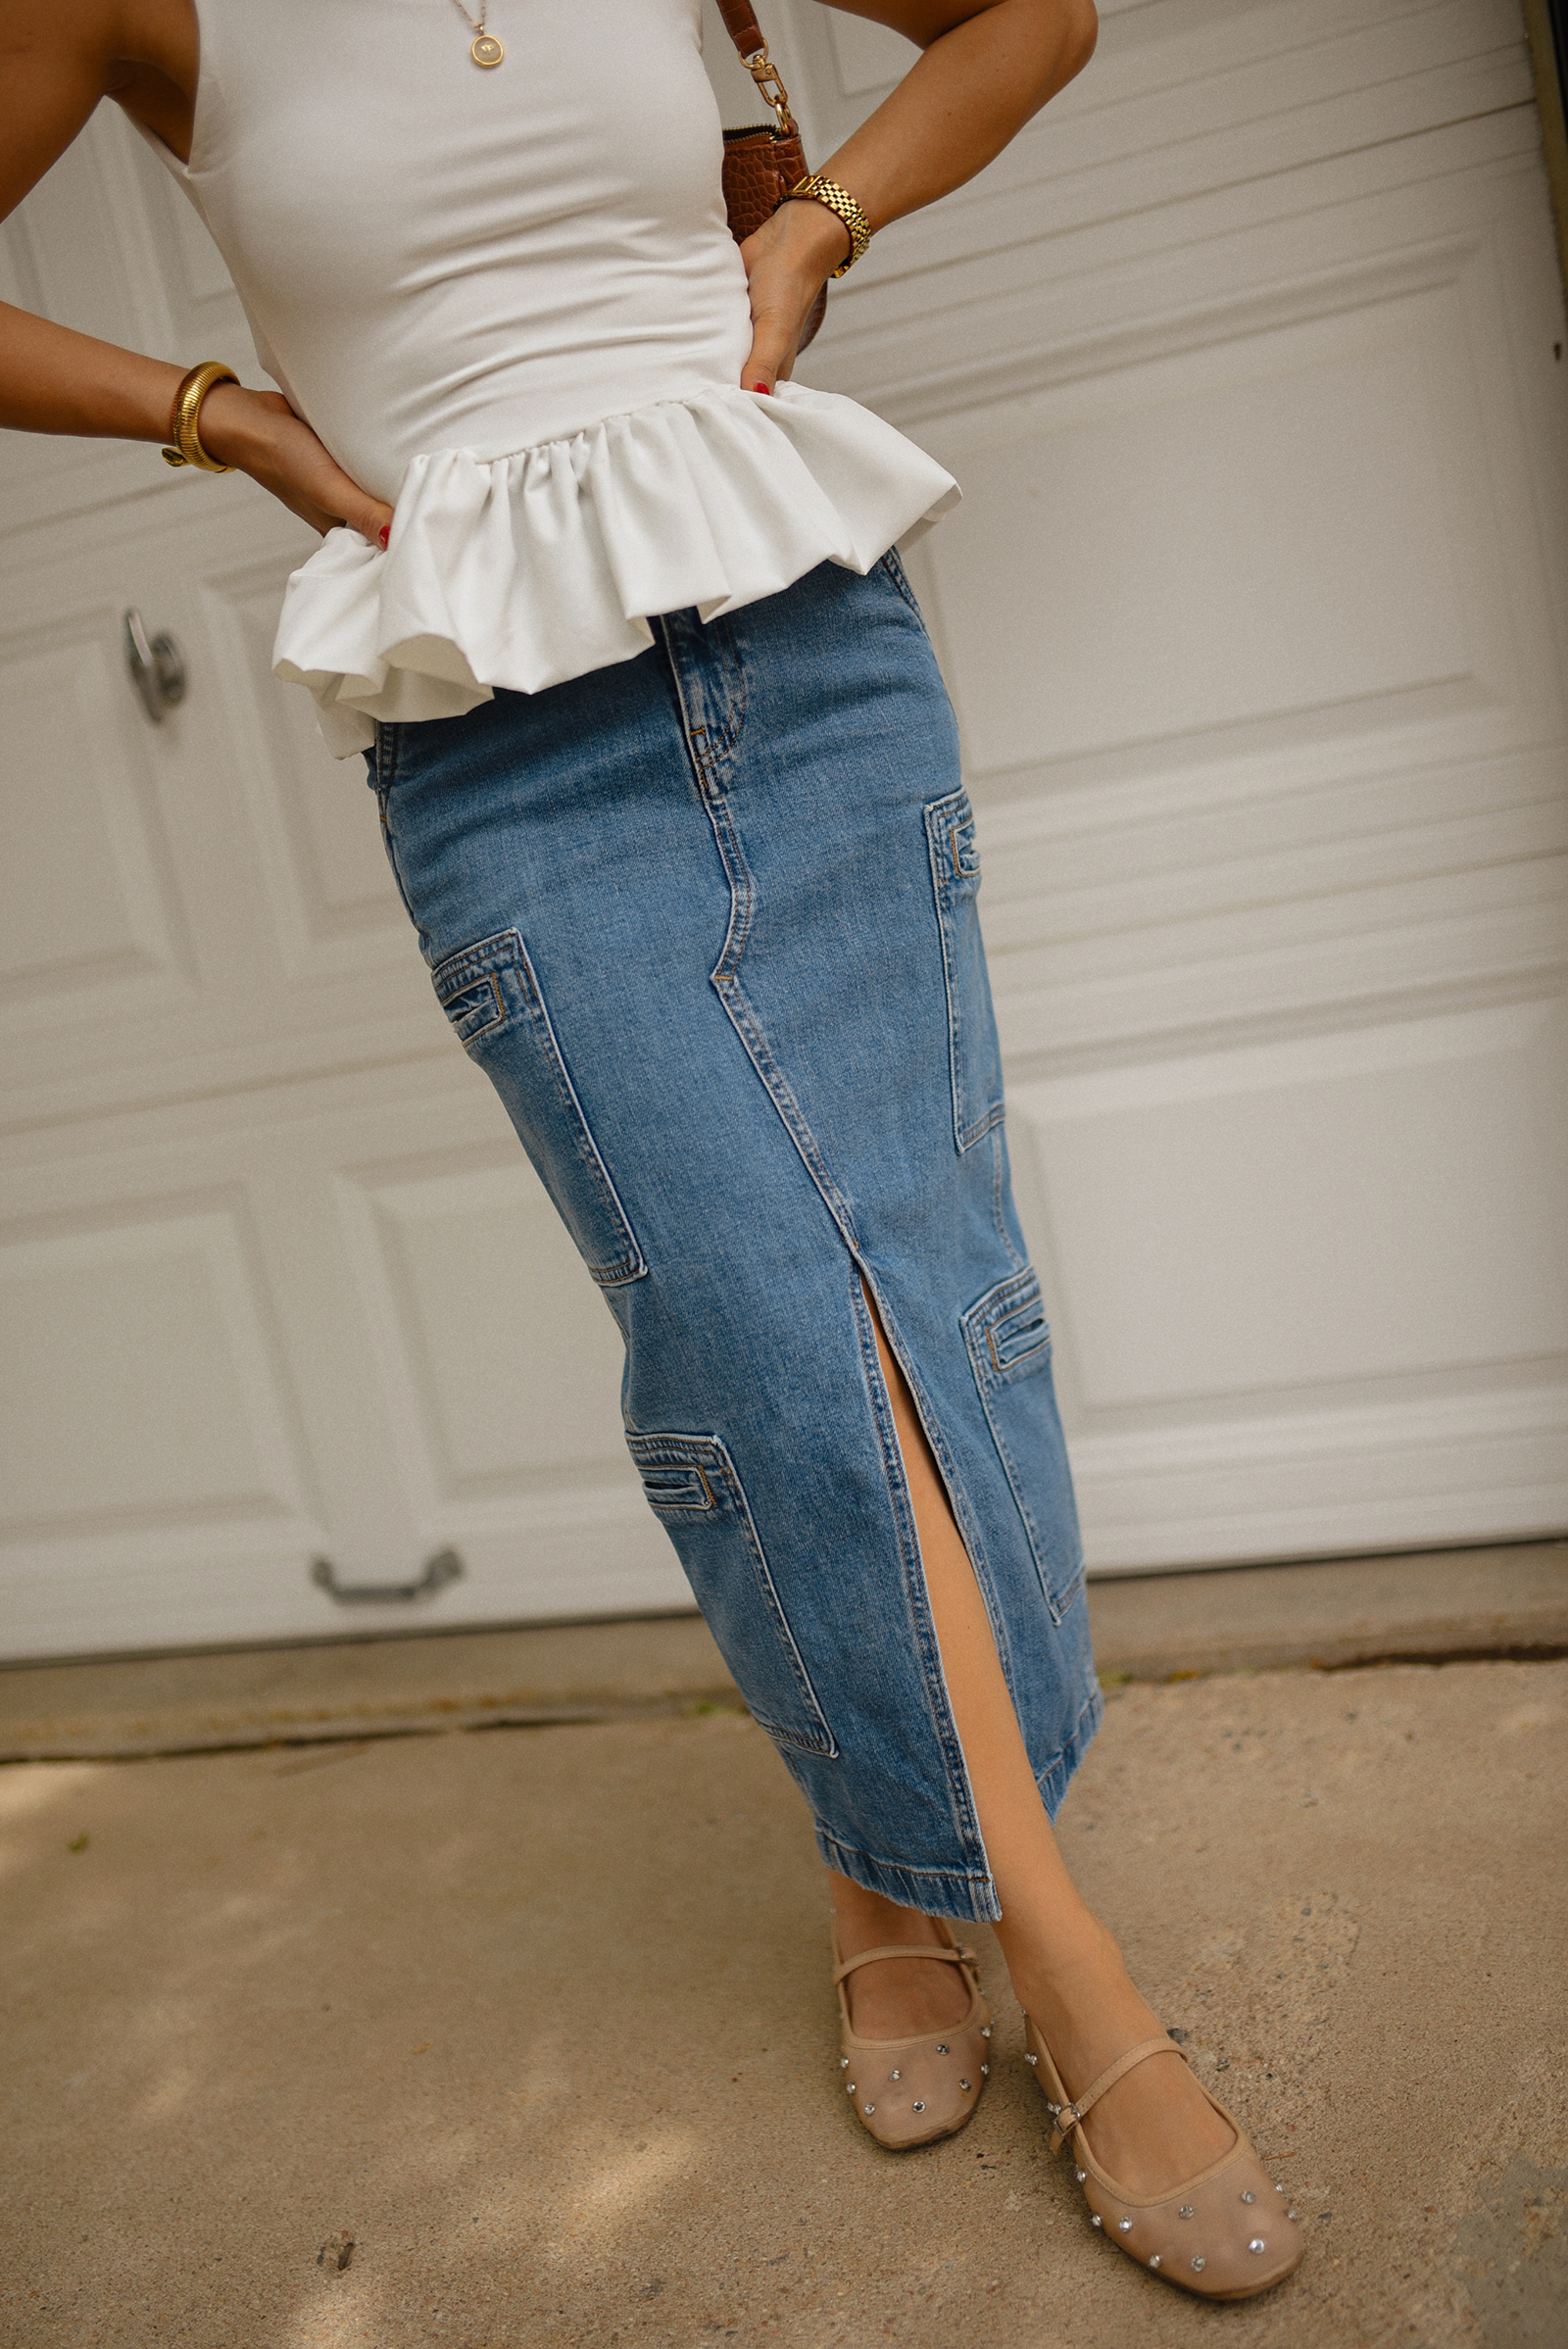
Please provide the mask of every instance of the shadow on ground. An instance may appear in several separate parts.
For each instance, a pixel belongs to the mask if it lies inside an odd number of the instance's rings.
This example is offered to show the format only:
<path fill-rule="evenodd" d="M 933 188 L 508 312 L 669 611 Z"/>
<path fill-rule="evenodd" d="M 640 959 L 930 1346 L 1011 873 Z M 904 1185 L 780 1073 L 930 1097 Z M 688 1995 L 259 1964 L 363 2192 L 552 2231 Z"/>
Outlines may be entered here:
<path fill-rule="evenodd" d="M 1 1957 L 14 2023 L 3 2086 L 9 2349 L 428 2349 L 597 2344 L 983 2345 L 1100 2349 L 1140 2342 L 1558 2349 L 1566 2288 L 1562 1790 L 1568 1772 L 1568 1665 L 1482 1665 L 1225 1678 L 1121 1690 L 1060 1822 L 1069 1860 L 1204 2077 L 1239 2110 L 1307 2220 L 1308 2263 L 1276 2296 L 1240 2309 L 1195 2304 L 1134 2268 L 1088 2228 L 1068 2169 L 1052 2161 L 1004 1995 L 988 2097 L 963 2135 L 909 2157 L 883 2155 L 849 2119 L 840 2084 L 820 1883 L 806 1816 L 764 1737 L 734 1715 L 119 1763 L 19 1765 L 0 1774 Z M 978 1933 L 994 1996 L 1002 1972 Z"/>

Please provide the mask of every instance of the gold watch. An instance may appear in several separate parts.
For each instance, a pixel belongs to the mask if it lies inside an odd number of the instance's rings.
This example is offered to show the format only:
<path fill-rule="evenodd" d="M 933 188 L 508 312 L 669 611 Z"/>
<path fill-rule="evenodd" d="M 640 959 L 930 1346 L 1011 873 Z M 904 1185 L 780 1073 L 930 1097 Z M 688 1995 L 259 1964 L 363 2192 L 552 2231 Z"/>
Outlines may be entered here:
<path fill-rule="evenodd" d="M 206 396 L 217 382 L 238 382 L 238 376 L 222 363 L 209 360 L 188 370 L 177 388 L 172 410 L 170 439 L 176 445 L 161 450 L 165 462 L 172 466 L 188 465 L 211 472 L 226 472 L 236 468 L 214 460 L 203 447 L 199 437 L 199 415 Z"/>
<path fill-rule="evenodd" d="M 785 201 L 806 200 L 819 203 L 834 213 L 844 223 L 851 237 L 851 251 L 846 261 L 830 273 L 835 278 L 842 277 L 864 253 L 871 239 L 872 231 L 866 216 L 857 199 L 840 184 L 820 172 L 808 173 L 789 189 Z"/>

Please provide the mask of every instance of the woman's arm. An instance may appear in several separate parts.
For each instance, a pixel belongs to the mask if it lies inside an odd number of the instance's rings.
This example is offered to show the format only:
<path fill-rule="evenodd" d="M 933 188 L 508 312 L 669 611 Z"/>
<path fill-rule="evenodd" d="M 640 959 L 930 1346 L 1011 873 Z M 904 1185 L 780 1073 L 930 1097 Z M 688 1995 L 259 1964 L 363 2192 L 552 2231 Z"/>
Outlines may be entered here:
<path fill-rule="evenodd" d="M 0 219 L 8 215 L 73 141 L 103 97 L 114 97 L 180 153 L 187 152 L 196 76 L 197 27 L 190 0 L 86 0 L 63 13 L 54 0 L 0 0 Z M 159 442 L 170 438 L 171 410 L 183 370 L 0 304 L 0 427 Z M 206 397 L 201 414 L 201 443 L 216 460 L 241 468 L 318 530 L 345 520 L 373 540 L 390 521 L 392 510 L 355 485 L 279 394 L 220 383 Z"/>
<path fill-rule="evenodd" d="M 832 4 L 900 31 L 923 51 L 902 82 L 845 143 L 818 168 L 856 196 L 874 230 L 960 186 L 993 160 L 1030 119 L 1090 62 L 1099 26 L 1093 0 L 829 0 Z M 747 386 L 769 388 L 793 366 L 798 338 L 822 280 L 849 253 L 849 233 L 837 217 L 816 203 L 786 203 L 742 248 L 752 288 L 754 338 L 742 379 Z"/>

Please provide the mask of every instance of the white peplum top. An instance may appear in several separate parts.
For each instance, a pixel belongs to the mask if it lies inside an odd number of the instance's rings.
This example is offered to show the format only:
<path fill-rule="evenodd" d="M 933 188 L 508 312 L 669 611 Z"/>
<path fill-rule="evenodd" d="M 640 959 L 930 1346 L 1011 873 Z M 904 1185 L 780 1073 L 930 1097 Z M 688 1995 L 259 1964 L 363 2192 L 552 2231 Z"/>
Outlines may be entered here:
<path fill-rule="evenodd" d="M 458 715 L 504 688 L 532 692 L 635 656 L 653 641 L 648 615 L 695 606 L 706 620 L 780 590 L 827 559 L 859 572 L 958 499 L 952 477 L 896 430 L 849 399 L 790 383 L 759 396 L 738 382 L 751 340 L 746 274 L 723 214 L 719 114 L 701 61 L 699 0 L 489 0 L 488 27 L 506 46 L 500 67 L 479 68 L 455 0 L 199 0 L 200 73 L 189 166 L 147 133 L 210 228 L 239 291 L 263 366 L 348 473 L 396 509 L 387 552 L 340 526 L 289 580 L 273 653 L 275 673 L 315 694 L 327 746 L 340 757 L 369 746 L 374 723 Z"/>

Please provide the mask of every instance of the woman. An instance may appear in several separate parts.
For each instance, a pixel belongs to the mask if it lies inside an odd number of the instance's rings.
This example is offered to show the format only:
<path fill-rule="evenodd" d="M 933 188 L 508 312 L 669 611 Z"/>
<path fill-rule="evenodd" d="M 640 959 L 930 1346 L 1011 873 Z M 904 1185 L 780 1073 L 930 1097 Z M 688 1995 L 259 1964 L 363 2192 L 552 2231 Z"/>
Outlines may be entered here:
<path fill-rule="evenodd" d="M 1094 2215 L 1129 2255 L 1192 2291 L 1232 2298 L 1269 2287 L 1300 2258 L 1294 2226 L 1239 2129 L 1200 2089 L 1066 1876 L 1049 1822 L 1098 1720 L 1072 1496 L 1051 1385 L 1049 1338 L 1008 1189 L 998 1052 L 975 911 L 979 865 L 947 697 L 894 547 L 956 497 L 942 469 L 873 416 L 789 380 L 800 334 L 825 278 L 858 258 L 868 234 L 970 178 L 1090 58 L 1091 0 L 855 0 L 922 53 L 873 117 L 738 250 L 720 202 L 718 126 L 690 0 L 394 0 L 0 1 L 3 202 L 13 206 L 111 96 L 179 178 L 223 250 L 277 393 L 128 353 L 10 310 L 0 369 L 0 422 L 24 429 L 177 441 L 176 461 L 241 468 L 327 536 L 288 588 L 275 665 L 316 694 L 330 747 L 366 753 L 391 860 L 448 1018 L 498 1090 L 623 1333 L 628 1444 L 744 1693 L 810 1802 L 829 1878 L 851 2106 L 884 2145 L 926 2143 L 971 2117 L 989 2068 L 990 2018 L 945 1918 L 992 1919 L 1028 2022 L 1028 2051 Z"/>

